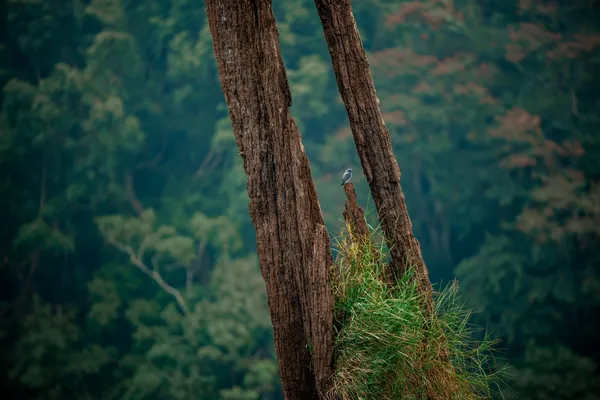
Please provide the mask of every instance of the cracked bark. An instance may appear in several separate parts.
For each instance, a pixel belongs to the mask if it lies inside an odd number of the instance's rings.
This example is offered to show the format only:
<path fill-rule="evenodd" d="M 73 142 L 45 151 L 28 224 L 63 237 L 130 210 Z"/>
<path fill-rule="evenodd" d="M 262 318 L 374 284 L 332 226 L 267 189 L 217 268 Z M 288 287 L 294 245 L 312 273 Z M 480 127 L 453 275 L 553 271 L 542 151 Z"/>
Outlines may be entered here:
<path fill-rule="evenodd" d="M 370 235 L 366 221 L 364 212 L 357 202 L 355 190 L 353 183 L 348 183 L 343 187 L 347 197 L 343 214 L 344 219 L 351 228 L 350 235 L 358 240 L 363 239 L 368 239 Z"/>
<path fill-rule="evenodd" d="M 222 88 L 228 107 L 238 148 L 248 177 L 247 188 L 250 200 L 249 211 L 256 229 L 257 250 L 268 297 L 269 310 L 274 331 L 275 345 L 285 399 L 315 399 L 330 389 L 333 358 L 333 293 L 330 286 L 330 269 L 333 265 L 328 234 L 324 224 L 308 159 L 301 144 L 298 128 L 290 113 L 291 97 L 279 45 L 277 28 L 269 0 L 206 0 L 206 7 Z"/>
<path fill-rule="evenodd" d="M 353 136 L 363 169 L 372 194 L 391 255 L 390 269 L 396 277 L 403 274 L 407 266 L 415 267 L 419 290 L 425 293 L 425 305 L 429 312 L 434 312 L 433 301 L 431 297 L 432 289 L 418 240 L 413 235 L 411 222 L 400 183 L 401 173 L 392 148 L 390 136 L 383 119 L 366 55 L 363 47 L 352 11 L 350 0 L 314 0 L 322 24 L 328 46 L 339 90 L 347 111 Z"/>
<path fill-rule="evenodd" d="M 431 317 L 431 322 L 436 318 L 433 291 L 426 266 L 421 253 L 420 244 L 413 234 L 411 221 L 408 213 L 404 196 L 400 183 L 401 173 L 392 148 L 390 136 L 379 108 L 379 104 L 369 66 L 352 11 L 350 0 L 314 0 L 321 21 L 328 46 L 339 90 L 347 111 L 354 140 L 361 163 L 369 185 L 391 256 L 390 268 L 392 275 L 387 277 L 389 282 L 403 274 L 408 266 L 414 268 L 417 287 L 423 296 L 423 305 L 425 310 Z M 438 356 L 441 363 L 441 368 L 428 370 L 427 374 L 431 380 L 442 379 L 447 382 L 445 393 L 426 393 L 425 397 L 432 400 L 453 398 L 459 384 L 456 379 L 445 342 L 443 340 L 438 343 L 423 343 L 424 346 L 431 345 L 439 346 Z M 427 325 L 422 329 L 430 329 Z"/>

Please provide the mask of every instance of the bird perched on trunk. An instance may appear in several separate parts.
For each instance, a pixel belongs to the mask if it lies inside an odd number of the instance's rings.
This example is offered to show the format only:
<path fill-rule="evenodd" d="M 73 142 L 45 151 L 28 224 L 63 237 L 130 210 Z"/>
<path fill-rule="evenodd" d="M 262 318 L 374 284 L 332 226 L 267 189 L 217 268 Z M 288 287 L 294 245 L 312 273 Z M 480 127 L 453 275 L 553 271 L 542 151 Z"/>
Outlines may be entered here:
<path fill-rule="evenodd" d="M 351 180 L 352 176 L 352 169 L 347 169 L 344 173 L 342 177 L 342 182 L 340 186 L 342 186 L 349 182 Z"/>

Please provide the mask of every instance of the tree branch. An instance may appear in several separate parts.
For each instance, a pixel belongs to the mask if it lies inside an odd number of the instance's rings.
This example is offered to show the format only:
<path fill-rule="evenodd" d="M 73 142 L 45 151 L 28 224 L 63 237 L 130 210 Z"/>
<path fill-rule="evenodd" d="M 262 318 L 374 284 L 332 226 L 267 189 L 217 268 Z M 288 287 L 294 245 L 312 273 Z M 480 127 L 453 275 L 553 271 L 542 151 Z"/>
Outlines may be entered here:
<path fill-rule="evenodd" d="M 215 168 L 219 163 L 221 159 L 222 153 L 222 149 L 218 148 L 217 151 L 211 150 L 204 159 L 201 165 L 195 174 L 194 173 L 195 178 L 199 178 L 205 174 L 205 173 L 209 172 Z"/>
<path fill-rule="evenodd" d="M 194 278 L 196 274 L 201 268 L 201 261 L 207 246 L 207 241 L 203 240 L 198 245 L 198 249 L 196 255 L 196 261 L 197 265 L 189 265 L 186 270 L 186 293 L 190 294 Z"/>
<path fill-rule="evenodd" d="M 41 217 L 43 213 L 45 206 L 47 195 L 47 167 L 44 162 L 44 164 L 42 169 L 41 184 L 40 191 L 39 212 L 39 216 Z M 46 157 L 44 155 L 44 161 Z"/>
<path fill-rule="evenodd" d="M 137 197 L 135 192 L 133 174 L 134 173 L 128 172 L 126 176 L 125 191 L 127 198 L 139 217 L 143 214 L 144 209 L 143 205 Z"/>
<path fill-rule="evenodd" d="M 140 252 L 136 253 L 132 248 L 121 243 L 115 239 L 112 235 L 107 235 L 107 241 L 121 251 L 129 256 L 130 262 L 140 269 L 144 273 L 152 279 L 166 292 L 175 298 L 181 309 L 184 315 L 189 314 L 189 309 L 185 300 L 181 292 L 167 283 L 160 274 L 157 269 L 158 268 L 151 269 L 146 265 L 138 255 Z M 143 252 L 141 254 L 143 257 Z"/>
<path fill-rule="evenodd" d="M 137 164 L 134 168 L 136 170 L 142 170 L 142 169 L 155 167 L 161 161 L 163 156 L 164 156 L 166 149 L 167 140 L 167 136 L 165 136 L 162 141 L 161 148 L 157 155 L 152 159 L 151 160 L 143 161 Z"/>

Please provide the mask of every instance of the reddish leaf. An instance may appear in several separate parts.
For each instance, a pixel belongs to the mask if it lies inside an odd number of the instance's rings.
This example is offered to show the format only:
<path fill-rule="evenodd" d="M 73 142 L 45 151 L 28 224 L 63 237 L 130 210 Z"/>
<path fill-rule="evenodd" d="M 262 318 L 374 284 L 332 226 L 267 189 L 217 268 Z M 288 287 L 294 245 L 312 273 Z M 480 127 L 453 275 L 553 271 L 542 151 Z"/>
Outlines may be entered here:
<path fill-rule="evenodd" d="M 516 63 L 520 62 L 525 56 L 525 52 L 523 50 L 521 46 L 513 44 L 506 44 L 505 47 L 505 58 L 509 61 Z"/>
<path fill-rule="evenodd" d="M 502 165 L 508 168 L 523 168 L 537 165 L 535 158 L 529 156 L 524 154 L 513 154 L 503 160 Z"/>
<path fill-rule="evenodd" d="M 574 35 L 574 40 L 567 42 L 558 43 L 555 48 L 546 52 L 546 56 L 551 59 L 558 59 L 562 58 L 571 59 L 578 57 L 581 53 L 594 51 L 598 47 L 600 46 L 600 35 Z"/>
<path fill-rule="evenodd" d="M 454 57 L 445 59 L 439 62 L 435 68 L 431 71 L 432 75 L 436 76 L 452 74 L 459 72 L 465 71 L 465 65 L 473 60 L 475 56 L 468 54 L 460 54 Z"/>
<path fill-rule="evenodd" d="M 388 28 L 391 28 L 396 25 L 401 24 L 405 22 L 406 17 L 419 11 L 424 8 L 424 4 L 419 1 L 410 2 L 402 3 L 398 12 L 393 13 L 388 16 L 385 23 Z"/>
<path fill-rule="evenodd" d="M 417 54 L 412 49 L 399 47 L 384 50 L 371 54 L 370 60 L 372 68 L 378 73 L 384 74 L 388 76 L 395 76 L 434 64 L 437 60 L 435 57 Z"/>
<path fill-rule="evenodd" d="M 391 124 L 400 126 L 404 126 L 408 123 L 407 122 L 405 115 L 401 110 L 397 110 L 391 112 L 383 113 L 383 117 L 385 121 Z"/>
<path fill-rule="evenodd" d="M 429 94 L 436 93 L 436 91 L 428 82 L 424 81 L 420 81 L 420 82 L 416 84 L 413 88 L 413 92 L 419 94 Z"/>

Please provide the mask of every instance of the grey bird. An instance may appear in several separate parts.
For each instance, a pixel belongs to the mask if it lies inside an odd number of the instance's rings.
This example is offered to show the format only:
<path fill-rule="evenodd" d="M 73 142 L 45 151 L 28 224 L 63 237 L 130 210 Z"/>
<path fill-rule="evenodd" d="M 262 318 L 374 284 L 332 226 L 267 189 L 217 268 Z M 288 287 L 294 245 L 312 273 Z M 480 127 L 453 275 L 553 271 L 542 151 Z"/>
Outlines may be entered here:
<path fill-rule="evenodd" d="M 352 169 L 347 169 L 344 173 L 342 177 L 342 182 L 340 186 L 342 186 L 349 182 L 351 180 L 352 176 Z"/>

